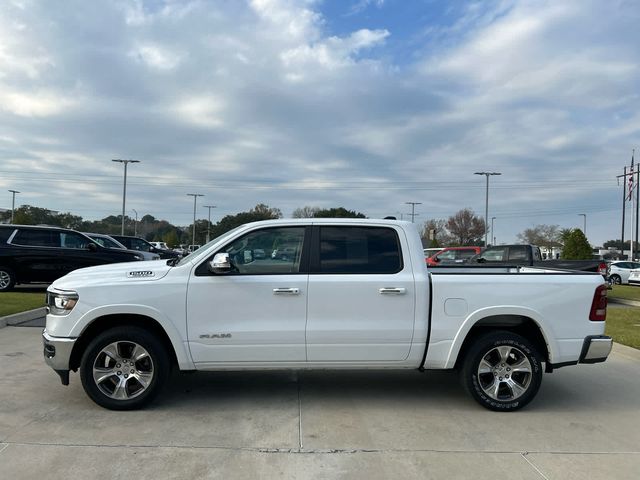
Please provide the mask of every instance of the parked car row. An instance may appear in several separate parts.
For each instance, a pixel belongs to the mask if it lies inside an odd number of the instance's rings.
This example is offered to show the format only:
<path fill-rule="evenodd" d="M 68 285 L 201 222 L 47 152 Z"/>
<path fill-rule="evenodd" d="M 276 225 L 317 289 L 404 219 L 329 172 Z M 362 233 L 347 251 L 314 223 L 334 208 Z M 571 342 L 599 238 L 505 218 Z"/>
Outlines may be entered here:
<path fill-rule="evenodd" d="M 427 258 L 426 262 L 430 267 L 449 266 L 453 264 L 478 265 L 535 266 L 549 268 L 582 271 L 597 272 L 604 276 L 607 276 L 607 265 L 604 260 L 543 260 L 541 251 L 539 247 L 527 244 L 518 244 L 516 245 L 500 245 L 492 246 L 483 249 L 477 246 L 459 247 L 451 247 L 445 248 Z"/>
<path fill-rule="evenodd" d="M 138 237 L 114 236 L 92 233 L 83 233 L 68 229 L 57 227 L 12 225 L 0 225 L 0 292 L 12 289 L 16 284 L 35 283 L 50 283 L 72 271 L 81 268 L 112 263 L 177 258 L 180 254 L 171 250 L 158 248 Z"/>

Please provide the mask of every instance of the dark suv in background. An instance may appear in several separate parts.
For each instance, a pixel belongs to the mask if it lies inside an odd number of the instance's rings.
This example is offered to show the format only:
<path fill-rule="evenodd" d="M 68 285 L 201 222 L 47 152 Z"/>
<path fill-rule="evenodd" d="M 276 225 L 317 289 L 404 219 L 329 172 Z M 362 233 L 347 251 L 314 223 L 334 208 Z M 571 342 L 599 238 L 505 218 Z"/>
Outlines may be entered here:
<path fill-rule="evenodd" d="M 103 247 L 81 233 L 64 228 L 14 225 L 0 225 L 0 292 L 10 290 L 16 283 L 51 282 L 75 269 L 110 263 L 135 261 L 142 260 L 142 255 L 136 252 L 114 250 Z"/>
<path fill-rule="evenodd" d="M 171 259 L 182 256 L 179 253 L 172 250 L 156 248 L 156 247 L 144 239 L 132 236 L 109 235 L 114 239 L 121 243 L 128 249 L 154 253 L 159 255 L 161 259 Z"/>

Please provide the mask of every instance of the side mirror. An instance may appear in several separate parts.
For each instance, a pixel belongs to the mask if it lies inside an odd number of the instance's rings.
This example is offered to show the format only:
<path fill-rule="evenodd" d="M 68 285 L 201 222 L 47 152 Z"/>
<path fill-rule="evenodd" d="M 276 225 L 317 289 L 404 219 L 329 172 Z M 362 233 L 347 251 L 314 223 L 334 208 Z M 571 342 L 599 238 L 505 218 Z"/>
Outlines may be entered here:
<path fill-rule="evenodd" d="M 229 253 L 217 253 L 214 257 L 208 264 L 208 270 L 215 274 L 222 274 L 230 272 L 232 269 Z"/>
<path fill-rule="evenodd" d="M 486 263 L 486 259 L 484 257 L 480 257 L 476 259 L 477 263 Z"/>
<path fill-rule="evenodd" d="M 87 247 L 87 250 L 92 252 L 96 252 L 98 249 L 97 245 L 94 243 L 88 243 L 86 249 Z"/>
<path fill-rule="evenodd" d="M 433 257 L 431 260 L 436 263 L 440 262 L 441 260 L 437 257 Z"/>

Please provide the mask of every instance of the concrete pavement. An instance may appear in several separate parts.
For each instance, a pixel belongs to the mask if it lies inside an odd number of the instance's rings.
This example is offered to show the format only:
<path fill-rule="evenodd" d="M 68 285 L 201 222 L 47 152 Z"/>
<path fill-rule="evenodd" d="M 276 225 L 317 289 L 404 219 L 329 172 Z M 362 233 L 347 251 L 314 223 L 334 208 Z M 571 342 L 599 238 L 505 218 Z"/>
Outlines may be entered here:
<path fill-rule="evenodd" d="M 449 372 L 223 372 L 174 375 L 164 395 L 149 409 L 135 412 L 112 412 L 98 407 L 85 396 L 77 374 L 72 374 L 70 387 L 62 387 L 56 374 L 43 363 L 39 328 L 9 327 L 0 330 L 0 477 L 16 479 L 129 478 L 348 478 L 385 479 L 400 476 L 404 478 L 543 479 L 638 479 L 640 469 L 640 352 L 617 345 L 607 363 L 564 368 L 545 376 L 539 396 L 524 411 L 508 414 L 490 412 L 480 407 L 459 387 L 456 375 Z"/>

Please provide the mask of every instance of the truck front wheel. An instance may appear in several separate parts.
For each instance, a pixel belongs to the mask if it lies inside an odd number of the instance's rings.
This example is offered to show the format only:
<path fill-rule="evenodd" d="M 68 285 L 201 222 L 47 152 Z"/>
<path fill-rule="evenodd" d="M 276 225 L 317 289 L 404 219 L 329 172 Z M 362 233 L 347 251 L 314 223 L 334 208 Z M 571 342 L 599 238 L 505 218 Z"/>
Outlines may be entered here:
<path fill-rule="evenodd" d="M 163 344 L 152 334 L 138 327 L 118 327 L 107 330 L 98 335 L 87 347 L 81 359 L 80 370 L 81 382 L 86 393 L 97 404 L 110 410 L 131 410 L 140 408 L 150 403 L 162 388 L 169 375 L 170 363 Z"/>
<path fill-rule="evenodd" d="M 463 384 L 475 400 L 486 408 L 496 411 L 514 411 L 523 407 L 533 399 L 540 387 L 542 378 L 541 357 L 530 342 L 519 335 L 504 331 L 497 331 L 479 337 L 465 355 L 463 370 L 461 371 Z"/>

